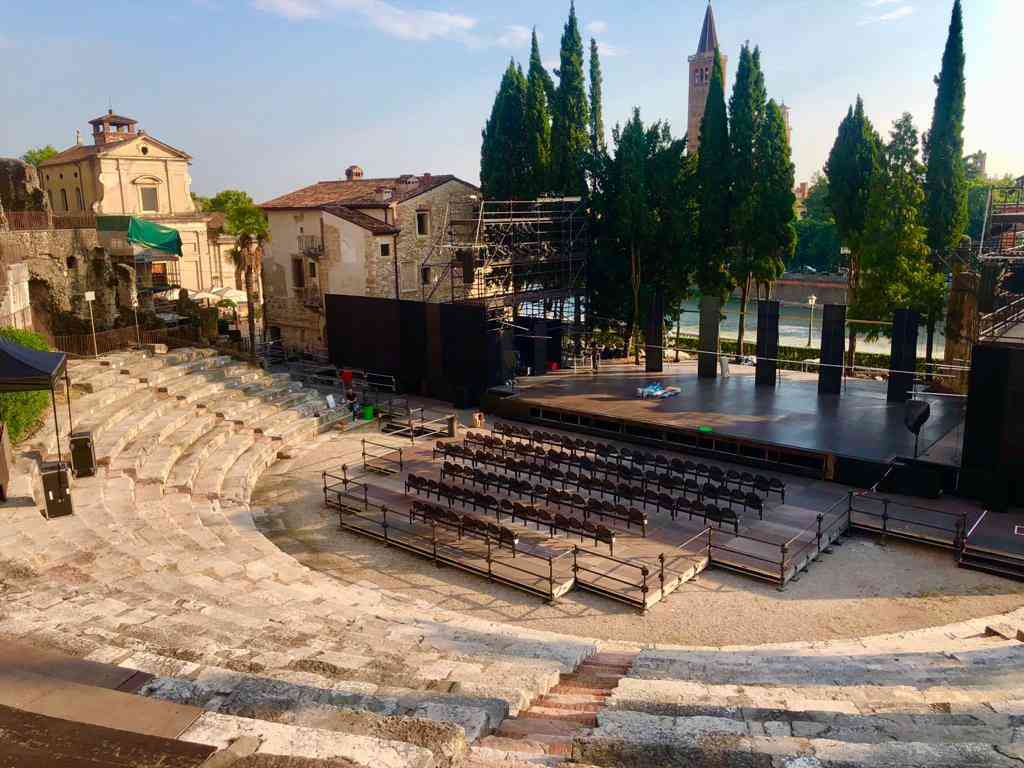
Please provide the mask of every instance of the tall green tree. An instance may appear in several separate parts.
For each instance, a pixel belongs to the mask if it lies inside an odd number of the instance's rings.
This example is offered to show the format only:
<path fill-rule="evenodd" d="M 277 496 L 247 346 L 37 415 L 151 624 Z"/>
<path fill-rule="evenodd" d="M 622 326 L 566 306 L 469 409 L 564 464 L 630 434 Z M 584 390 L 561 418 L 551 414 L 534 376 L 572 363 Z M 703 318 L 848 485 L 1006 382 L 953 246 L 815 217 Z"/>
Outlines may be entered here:
<path fill-rule="evenodd" d="M 753 240 L 753 258 L 749 268 L 753 279 L 759 284 L 767 286 L 781 276 L 787 263 L 795 251 L 796 239 L 795 218 L 795 170 L 792 162 L 787 130 L 782 110 L 772 99 L 767 103 L 763 124 L 756 137 L 756 153 L 757 161 L 754 187 L 752 196 L 756 203 L 756 229 Z"/>
<path fill-rule="evenodd" d="M 878 171 L 881 148 L 881 140 L 866 115 L 862 98 L 858 96 L 855 107 L 851 107 L 840 125 L 837 137 L 825 167 L 825 174 L 828 180 L 829 201 L 841 242 L 849 249 L 848 303 L 856 306 L 859 281 L 859 262 L 862 237 L 864 230 L 873 181 Z M 851 327 L 849 346 L 849 364 L 852 365 L 856 350 L 856 331 Z"/>
<path fill-rule="evenodd" d="M 603 118 L 603 79 L 600 62 L 598 45 L 596 40 L 592 38 L 590 42 L 590 59 L 589 64 L 590 86 L 590 100 L 589 104 L 590 116 L 590 151 L 595 158 L 605 153 L 607 148 Z"/>
<path fill-rule="evenodd" d="M 536 29 L 533 29 L 526 93 L 524 126 L 526 141 L 526 158 L 528 175 L 528 197 L 534 198 L 547 191 L 550 178 L 551 148 L 551 117 L 548 93 L 548 85 L 551 80 L 542 63 Z"/>
<path fill-rule="evenodd" d="M 259 284 L 262 271 L 263 246 L 269 239 L 269 227 L 266 216 L 247 193 L 237 190 L 225 190 L 209 199 L 207 212 L 223 212 L 225 221 L 225 232 L 236 237 L 236 245 L 232 253 L 236 266 L 242 271 L 247 300 L 248 326 L 252 351 L 256 349 L 256 331 L 257 307 L 262 304 L 262 291 Z"/>
<path fill-rule="evenodd" d="M 44 161 L 58 154 L 58 150 L 48 143 L 47 145 L 29 149 L 21 157 L 22 161 L 37 168 Z"/>
<path fill-rule="evenodd" d="M 716 48 L 708 97 L 702 122 L 697 167 L 698 203 L 700 212 L 697 246 L 700 261 L 696 279 L 702 293 L 724 299 L 732 289 L 733 283 L 726 267 L 727 250 L 730 244 L 731 218 L 731 180 L 732 166 L 728 124 L 724 93 L 724 78 L 720 54 Z"/>
<path fill-rule="evenodd" d="M 501 200 L 523 198 L 529 195 L 533 171 L 528 162 L 528 142 L 525 127 L 527 81 L 521 69 L 512 59 L 504 74 L 489 117 L 482 134 L 481 163 L 481 187 L 485 198 Z"/>
<path fill-rule="evenodd" d="M 921 212 L 925 197 L 921 182 L 924 170 L 919 158 L 919 137 L 910 115 L 905 113 L 895 124 L 880 159 L 879 169 L 873 178 L 864 230 L 861 236 L 861 286 L 852 309 L 858 318 L 873 320 L 889 319 L 896 308 L 910 308 L 926 316 L 941 309 L 945 291 L 943 274 L 934 269 Z M 869 337 L 878 336 L 877 330 L 871 330 Z"/>
<path fill-rule="evenodd" d="M 552 128 L 552 190 L 565 195 L 584 195 L 587 191 L 585 167 L 590 144 L 589 109 L 583 65 L 583 47 L 574 2 L 571 2 L 569 17 L 565 25 L 561 41 L 559 81 L 554 100 Z"/>
<path fill-rule="evenodd" d="M 958 245 L 968 223 L 966 171 L 963 160 L 963 129 L 966 88 L 964 71 L 965 63 L 961 1 L 955 0 L 940 74 L 936 79 L 937 93 L 931 127 L 927 137 L 927 168 L 925 178 L 925 217 L 928 234 L 928 244 L 937 257 L 947 258 Z"/>
<path fill-rule="evenodd" d="M 646 318 L 651 298 L 658 293 L 664 300 L 663 305 L 673 313 L 680 305 L 688 290 L 694 263 L 693 245 L 697 214 L 695 188 L 696 160 L 685 155 L 685 140 L 673 140 L 668 125 L 659 122 L 646 127 L 637 108 L 624 126 L 616 126 L 612 132 L 614 155 L 603 167 L 605 176 L 595 186 L 596 192 L 592 200 L 597 237 L 597 247 L 592 272 L 595 311 L 603 317 L 627 317 L 626 346 L 633 340 L 636 360 L 639 365 L 640 327 Z"/>
<path fill-rule="evenodd" d="M 758 213 L 759 204 L 755 194 L 758 161 L 757 145 L 765 117 L 766 93 L 764 78 L 760 68 L 760 53 L 756 49 L 753 53 L 746 43 L 742 48 L 733 91 L 729 104 L 730 123 L 729 130 L 732 163 L 733 249 L 730 260 L 730 271 L 734 280 L 738 282 L 741 290 L 741 303 L 737 345 L 742 354 L 746 315 L 750 285 L 755 266 L 755 243 L 761 228 Z"/>
<path fill-rule="evenodd" d="M 828 204 L 828 180 L 817 172 L 812 178 L 807 197 L 804 202 L 804 215 L 796 222 L 797 236 L 797 247 L 789 268 L 808 267 L 820 272 L 836 271 L 840 265 L 840 243 L 833 214 Z"/>
<path fill-rule="evenodd" d="M 968 225 L 968 192 L 963 154 L 963 128 L 966 95 L 965 62 L 961 0 L 955 0 L 940 73 L 936 79 L 937 91 L 931 127 L 926 140 L 927 167 L 925 181 L 925 221 L 928 232 L 928 242 L 936 262 L 948 265 Z M 926 360 L 929 364 L 933 358 L 934 335 L 939 313 L 934 310 L 927 316 L 927 345 Z M 952 263 L 952 268 L 959 271 L 959 263 Z"/>

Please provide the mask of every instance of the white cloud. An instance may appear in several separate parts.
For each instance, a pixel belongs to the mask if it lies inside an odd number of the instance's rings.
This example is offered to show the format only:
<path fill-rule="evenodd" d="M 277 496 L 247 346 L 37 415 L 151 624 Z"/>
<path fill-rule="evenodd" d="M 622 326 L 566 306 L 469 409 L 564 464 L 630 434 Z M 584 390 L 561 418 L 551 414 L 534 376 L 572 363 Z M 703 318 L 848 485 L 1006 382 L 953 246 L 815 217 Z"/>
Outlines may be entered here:
<path fill-rule="evenodd" d="M 608 29 L 608 24 L 604 21 L 596 20 L 585 25 L 585 30 L 595 36 L 604 34 Z"/>
<path fill-rule="evenodd" d="M 894 4 L 901 2 L 901 0 L 866 0 L 864 3 L 865 6 L 870 7 L 877 7 L 885 5 Z"/>
<path fill-rule="evenodd" d="M 321 15 L 321 4 L 315 0 L 255 0 L 254 6 L 259 9 L 276 14 L 293 21 L 303 20 L 317 17 Z"/>
<path fill-rule="evenodd" d="M 404 40 L 428 40 L 437 38 L 466 39 L 477 23 L 476 19 L 461 14 L 426 10 L 401 8 L 383 0 L 255 0 L 255 7 L 276 14 L 293 21 L 299 21 L 320 17 L 332 12 L 351 12 L 360 16 L 372 26 L 389 35 Z"/>
<path fill-rule="evenodd" d="M 603 41 L 598 41 L 598 52 L 603 57 L 616 57 L 626 55 L 626 49 L 618 46 L 614 46 Z"/>
<path fill-rule="evenodd" d="M 543 66 L 549 71 L 553 71 L 558 69 L 561 65 L 560 60 L 556 59 L 548 59 L 542 61 Z"/>
<path fill-rule="evenodd" d="M 908 17 L 914 13 L 914 7 L 909 5 L 903 5 L 889 12 L 880 15 L 864 17 L 858 22 L 858 26 L 863 26 L 878 23 L 884 23 L 899 20 Z"/>
<path fill-rule="evenodd" d="M 529 45 L 531 40 L 532 32 L 530 28 L 522 25 L 510 25 L 505 28 L 505 32 L 497 38 L 496 42 L 499 46 L 507 48 L 522 48 Z"/>

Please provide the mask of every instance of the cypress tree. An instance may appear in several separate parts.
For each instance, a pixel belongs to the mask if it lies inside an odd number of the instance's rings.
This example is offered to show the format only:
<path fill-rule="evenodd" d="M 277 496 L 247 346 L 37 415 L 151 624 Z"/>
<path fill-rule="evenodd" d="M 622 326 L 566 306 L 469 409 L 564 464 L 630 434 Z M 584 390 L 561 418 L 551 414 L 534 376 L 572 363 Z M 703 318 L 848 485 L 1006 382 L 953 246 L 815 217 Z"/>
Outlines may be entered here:
<path fill-rule="evenodd" d="M 591 152 L 595 159 L 606 153 L 606 143 L 603 119 L 603 82 L 597 41 L 592 38 L 590 49 L 590 128 Z"/>
<path fill-rule="evenodd" d="M 750 268 L 753 279 L 762 284 L 767 284 L 781 277 L 786 263 L 794 254 L 796 245 L 795 210 L 795 174 L 784 116 L 780 107 L 772 99 L 767 105 L 762 126 L 756 138 L 756 152 L 757 160 L 756 177 L 752 197 L 755 202 L 757 228 L 753 241 L 754 256 Z"/>
<path fill-rule="evenodd" d="M 583 47 L 573 1 L 561 40 L 559 82 L 555 95 L 552 128 L 552 190 L 565 195 L 582 195 L 586 193 L 585 164 L 589 146 L 589 112 L 583 66 Z"/>
<path fill-rule="evenodd" d="M 965 110 L 965 60 L 961 0 L 955 0 L 940 75 L 936 80 L 937 91 L 931 128 L 927 140 L 927 167 L 925 181 L 925 204 L 928 245 L 937 256 L 947 257 L 958 245 L 967 225 L 967 191 L 966 174 L 963 161 L 963 125 Z"/>
<path fill-rule="evenodd" d="M 866 116 L 862 99 L 858 96 L 856 106 L 850 108 L 840 126 L 837 138 L 825 167 L 825 172 L 829 185 L 829 205 L 833 213 L 840 239 L 850 250 L 848 281 L 848 303 L 855 306 L 859 281 L 859 255 L 873 180 L 878 168 L 881 145 L 881 140 Z M 849 347 L 850 364 L 852 364 L 856 349 L 856 334 L 851 327 Z"/>
<path fill-rule="evenodd" d="M 489 118 L 482 134 L 481 165 L 481 186 L 484 196 L 491 199 L 513 199 L 526 196 L 528 188 L 527 141 L 524 127 L 527 83 L 521 68 L 512 59 L 505 72 Z"/>
<path fill-rule="evenodd" d="M 716 48 L 709 93 L 702 122 L 697 170 L 698 197 L 700 213 L 697 248 L 699 259 L 697 281 L 702 293 L 724 299 L 733 286 L 725 267 L 731 220 L 731 157 L 724 91 L 724 81 L 721 57 Z"/>
<path fill-rule="evenodd" d="M 961 0 L 955 0 L 940 75 L 936 80 L 937 92 L 931 129 L 926 140 L 927 166 L 925 180 L 925 221 L 928 233 L 928 244 L 937 262 L 948 264 L 966 229 L 969 220 L 966 172 L 963 160 L 963 128 L 966 88 L 964 71 L 965 61 Z M 938 310 L 930 312 L 927 319 L 927 345 L 926 360 L 930 363 L 933 356 L 934 334 L 939 314 Z M 953 268 L 959 271 L 959 264 L 954 264 Z"/>
<path fill-rule="evenodd" d="M 862 241 L 861 266 L 861 284 L 853 312 L 866 319 L 888 319 L 896 308 L 907 307 L 928 316 L 941 306 L 944 283 L 943 276 L 932 268 L 926 230 L 922 222 L 921 210 L 925 197 L 920 180 L 924 170 L 918 158 L 919 139 L 910 114 L 905 114 L 894 125 L 890 141 L 882 152 L 880 167 L 873 180 Z"/>
<path fill-rule="evenodd" d="M 532 40 L 526 95 L 525 126 L 529 197 L 534 198 L 547 191 L 550 177 L 551 121 L 547 84 L 551 80 L 542 64 L 537 35 L 534 28 Z"/>
<path fill-rule="evenodd" d="M 744 45 L 741 50 L 734 89 L 729 103 L 730 119 L 730 139 L 732 158 L 732 173 L 734 250 L 730 263 L 730 272 L 741 288 L 741 304 L 738 335 L 738 349 L 742 355 L 748 297 L 755 256 L 754 243 L 762 226 L 758 218 L 758 202 L 755 195 L 755 187 L 757 168 L 757 144 L 765 115 L 766 92 L 763 74 L 760 69 L 760 50 L 751 51 L 749 45 Z"/>

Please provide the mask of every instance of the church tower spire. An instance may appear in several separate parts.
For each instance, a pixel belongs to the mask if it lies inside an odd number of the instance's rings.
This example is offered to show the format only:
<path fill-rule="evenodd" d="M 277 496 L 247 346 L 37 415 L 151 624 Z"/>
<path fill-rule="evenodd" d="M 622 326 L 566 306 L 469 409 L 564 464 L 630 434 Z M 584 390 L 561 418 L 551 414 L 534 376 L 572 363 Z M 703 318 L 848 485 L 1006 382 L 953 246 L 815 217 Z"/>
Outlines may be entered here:
<path fill-rule="evenodd" d="M 709 90 L 715 52 L 720 48 L 713 6 L 709 0 L 704 19 L 696 54 L 689 57 L 689 96 L 687 141 L 688 152 L 692 154 L 698 151 L 700 142 L 700 129 Z M 726 74 L 727 57 L 720 53 L 723 73 Z"/>

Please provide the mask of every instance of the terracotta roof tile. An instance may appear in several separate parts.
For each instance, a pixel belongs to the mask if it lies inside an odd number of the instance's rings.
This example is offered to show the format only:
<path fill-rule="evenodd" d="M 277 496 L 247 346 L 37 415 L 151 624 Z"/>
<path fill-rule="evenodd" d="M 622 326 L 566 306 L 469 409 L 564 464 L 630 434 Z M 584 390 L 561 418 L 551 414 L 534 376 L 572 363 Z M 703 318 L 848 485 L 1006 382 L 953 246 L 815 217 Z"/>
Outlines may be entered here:
<path fill-rule="evenodd" d="M 40 167 L 43 167 L 78 161 L 94 156 L 99 153 L 100 149 L 106 150 L 110 148 L 124 143 L 124 141 L 118 141 L 100 146 L 94 145 L 74 145 L 60 152 L 56 155 L 40 163 Z"/>
<path fill-rule="evenodd" d="M 322 181 L 265 202 L 258 206 L 264 209 L 286 209 L 319 208 L 325 205 L 336 203 L 366 207 L 384 206 L 394 202 L 402 202 L 453 180 L 461 181 L 452 174 L 419 177 L 420 183 L 416 186 L 401 192 L 399 178 L 364 178 L 352 180 Z M 387 201 L 376 200 L 376 190 L 381 187 L 390 188 L 393 192 L 392 198 Z"/>
<path fill-rule="evenodd" d="M 322 206 L 322 210 L 358 226 L 376 235 L 400 234 L 400 229 L 391 224 L 386 223 L 369 215 L 342 205 L 335 204 Z"/>

